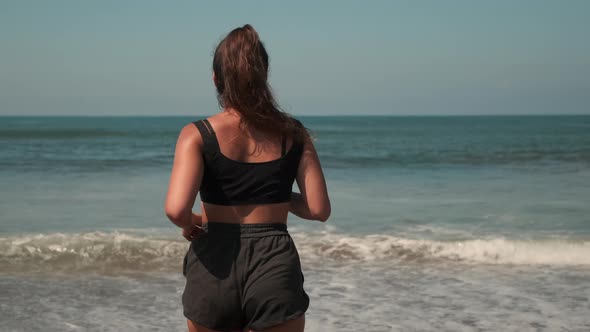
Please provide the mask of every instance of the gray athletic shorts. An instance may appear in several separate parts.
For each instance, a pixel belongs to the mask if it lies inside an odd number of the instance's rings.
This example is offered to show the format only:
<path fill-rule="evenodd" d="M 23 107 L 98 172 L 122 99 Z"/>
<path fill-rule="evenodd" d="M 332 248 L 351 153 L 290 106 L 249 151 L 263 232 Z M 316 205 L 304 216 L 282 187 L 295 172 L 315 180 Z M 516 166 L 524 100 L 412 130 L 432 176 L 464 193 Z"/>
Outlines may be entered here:
<path fill-rule="evenodd" d="M 248 328 L 255 330 L 262 330 L 298 317 L 306 311 L 309 305 L 309 298 L 303 288 L 304 279 L 301 269 L 299 256 L 294 243 L 287 230 L 287 225 L 279 223 L 267 224 L 235 224 L 211 222 L 204 224 L 204 232 L 192 241 L 184 260 L 183 273 L 186 278 L 186 284 L 182 298 L 184 316 L 194 322 L 210 329 L 221 331 L 233 331 Z"/>

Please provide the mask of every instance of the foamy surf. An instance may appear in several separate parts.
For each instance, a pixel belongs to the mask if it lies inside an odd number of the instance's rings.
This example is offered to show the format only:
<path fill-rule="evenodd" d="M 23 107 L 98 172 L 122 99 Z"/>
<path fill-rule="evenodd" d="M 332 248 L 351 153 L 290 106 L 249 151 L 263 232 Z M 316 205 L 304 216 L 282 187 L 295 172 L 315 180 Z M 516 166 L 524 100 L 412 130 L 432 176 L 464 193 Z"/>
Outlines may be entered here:
<path fill-rule="evenodd" d="M 438 241 L 403 238 L 386 235 L 370 235 L 358 237 L 327 234 L 312 236 L 297 233 L 295 237 L 301 254 L 312 259 L 325 258 L 340 260 L 352 259 L 357 260 L 378 260 L 397 259 L 413 261 L 440 259 L 474 263 L 497 264 L 565 265 L 590 265 L 590 241 L 553 240 L 512 240 L 503 238 L 483 239 L 473 239 L 458 241 Z"/>
<path fill-rule="evenodd" d="M 422 263 L 441 260 L 455 261 L 467 263 L 590 266 L 590 241 L 550 240 L 523 241 L 502 238 L 488 239 L 473 239 L 461 241 L 438 241 L 403 238 L 390 235 L 377 235 L 355 236 L 331 233 L 315 233 L 293 232 L 292 235 L 297 245 L 302 260 L 310 263 L 360 261 L 372 261 L 385 264 L 391 262 L 408 261 Z M 105 272 L 128 271 L 132 272 L 153 271 L 178 271 L 189 244 L 181 238 L 174 238 L 170 235 L 141 235 L 117 232 L 93 232 L 76 234 L 47 234 L 0 237 L 0 270 L 9 272 L 28 271 L 50 272 L 55 271 L 88 271 Z"/>
<path fill-rule="evenodd" d="M 181 262 L 188 247 L 188 242 L 153 236 L 142 236 L 117 232 L 108 233 L 104 232 L 93 232 L 91 233 L 69 234 L 60 233 L 7 237 L 0 238 L 0 269 L 8 271 L 68 271 L 72 270 L 106 272 L 126 270 L 131 271 L 166 271 L 177 268 Z"/>

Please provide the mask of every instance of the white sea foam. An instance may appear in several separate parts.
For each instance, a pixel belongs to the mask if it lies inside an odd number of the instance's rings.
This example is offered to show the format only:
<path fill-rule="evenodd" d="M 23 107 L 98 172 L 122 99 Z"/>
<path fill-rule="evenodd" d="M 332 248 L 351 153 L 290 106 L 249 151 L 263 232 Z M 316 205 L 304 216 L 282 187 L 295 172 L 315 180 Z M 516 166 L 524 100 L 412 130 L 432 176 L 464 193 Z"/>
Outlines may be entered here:
<path fill-rule="evenodd" d="M 473 239 L 461 241 L 436 241 L 405 238 L 388 235 L 377 235 L 355 236 L 332 233 L 317 233 L 293 232 L 292 235 L 303 260 L 314 262 L 372 261 L 386 263 L 392 261 L 408 261 L 428 263 L 434 260 L 449 260 L 470 263 L 499 264 L 558 265 L 573 265 L 590 266 L 590 241 L 572 241 L 564 239 L 526 241 L 501 238 L 485 239 Z M 62 270 L 117 271 L 121 270 L 140 271 L 166 271 L 178 269 L 189 245 L 186 241 L 168 236 L 142 235 L 114 232 L 93 232 L 78 234 L 50 234 L 17 236 L 0 238 L 0 269 L 7 271 L 45 271 Z"/>
<path fill-rule="evenodd" d="M 114 269 L 135 271 L 150 270 L 169 270 L 178 267 L 189 245 L 186 241 L 175 240 L 165 237 L 135 235 L 117 232 L 108 233 L 102 232 L 93 232 L 78 234 L 63 234 L 59 233 L 6 237 L 0 238 L 0 267 L 4 270 L 31 270 L 35 271 L 70 270 L 106 271 Z"/>
<path fill-rule="evenodd" d="M 301 234 L 295 236 L 298 247 L 302 255 L 315 259 L 319 258 L 367 260 L 383 260 L 392 259 L 415 260 L 444 259 L 477 263 L 496 264 L 574 265 L 590 265 L 590 241 L 573 241 L 564 239 L 536 240 L 512 240 L 504 238 L 480 239 L 472 239 L 460 241 L 439 241 L 412 239 L 386 235 L 348 236 L 327 233 L 313 236 Z"/>

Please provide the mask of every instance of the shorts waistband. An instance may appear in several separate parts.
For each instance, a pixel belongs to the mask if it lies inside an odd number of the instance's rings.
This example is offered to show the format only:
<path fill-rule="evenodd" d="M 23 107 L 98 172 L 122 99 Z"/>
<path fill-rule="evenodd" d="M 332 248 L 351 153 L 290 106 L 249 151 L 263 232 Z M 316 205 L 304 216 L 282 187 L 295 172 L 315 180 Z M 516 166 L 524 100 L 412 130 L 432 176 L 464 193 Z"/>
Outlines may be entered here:
<path fill-rule="evenodd" d="M 240 224 L 217 222 L 210 222 L 204 223 L 202 227 L 204 232 L 214 236 L 231 237 L 238 237 L 242 238 L 251 237 L 260 237 L 278 235 L 284 235 L 288 234 L 286 223 L 267 223 L 245 224 Z"/>

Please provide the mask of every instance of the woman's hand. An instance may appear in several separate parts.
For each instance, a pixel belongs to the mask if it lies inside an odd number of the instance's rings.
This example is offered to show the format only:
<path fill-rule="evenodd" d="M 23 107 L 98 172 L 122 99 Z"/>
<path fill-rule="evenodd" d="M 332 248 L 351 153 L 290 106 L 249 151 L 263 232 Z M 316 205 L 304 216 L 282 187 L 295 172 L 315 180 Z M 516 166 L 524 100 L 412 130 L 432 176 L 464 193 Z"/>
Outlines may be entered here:
<path fill-rule="evenodd" d="M 192 225 L 187 228 L 183 228 L 182 233 L 183 237 L 188 241 L 192 241 L 198 237 L 199 235 L 203 233 L 203 228 L 195 224 Z"/>
<path fill-rule="evenodd" d="M 183 228 L 182 233 L 183 237 L 189 241 L 191 241 L 198 237 L 203 231 L 202 226 L 201 228 L 202 222 L 202 216 L 203 215 L 192 212 L 191 219 L 191 225 L 187 226 L 188 227 Z"/>

